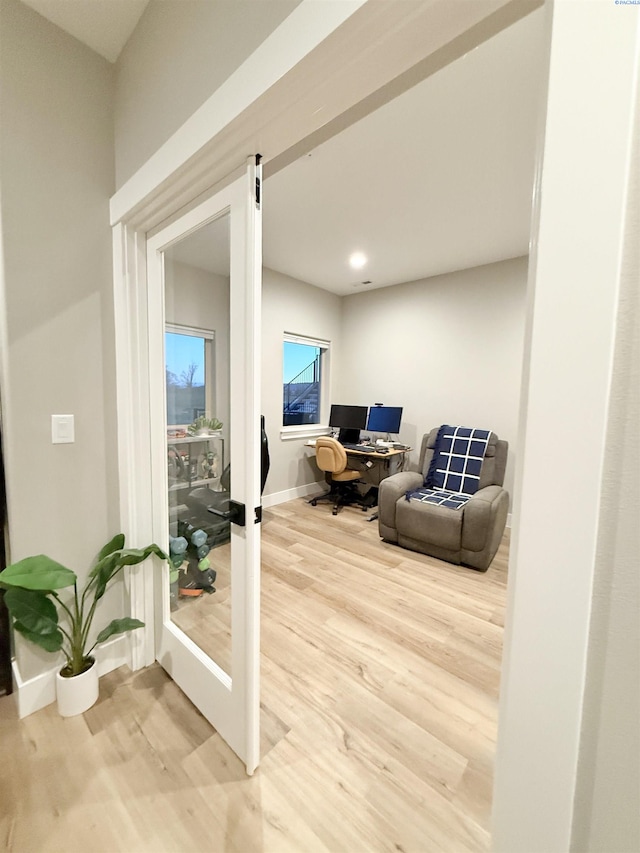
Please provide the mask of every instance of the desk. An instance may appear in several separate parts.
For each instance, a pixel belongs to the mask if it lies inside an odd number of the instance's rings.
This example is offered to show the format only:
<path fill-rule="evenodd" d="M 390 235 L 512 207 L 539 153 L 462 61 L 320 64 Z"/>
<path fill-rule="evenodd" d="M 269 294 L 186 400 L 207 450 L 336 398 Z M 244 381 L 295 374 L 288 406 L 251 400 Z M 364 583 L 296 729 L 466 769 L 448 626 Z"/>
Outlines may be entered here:
<path fill-rule="evenodd" d="M 362 481 L 377 487 L 382 480 L 402 470 L 404 463 L 405 457 L 409 450 L 389 449 L 388 453 L 369 452 L 353 450 L 345 448 L 349 462 L 349 467 L 360 472 Z"/>
<path fill-rule="evenodd" d="M 359 481 L 369 486 L 368 491 L 364 494 L 365 502 L 362 509 L 371 508 L 377 505 L 378 487 L 381 481 L 403 469 L 406 456 L 412 449 L 408 447 L 404 449 L 389 448 L 386 453 L 356 450 L 344 447 L 348 460 L 348 467 L 359 472 Z M 314 449 L 316 444 L 315 440 L 308 440 L 305 445 Z M 368 521 L 374 521 L 379 517 L 376 513 L 369 517 Z M 327 474 L 327 481 L 330 485 L 330 474 Z"/>
<path fill-rule="evenodd" d="M 377 487 L 382 480 L 403 469 L 405 458 L 411 449 L 396 449 L 390 448 L 387 453 L 383 453 L 368 451 L 361 451 L 345 448 L 349 462 L 348 467 L 360 472 L 360 479 L 365 483 Z M 315 448 L 315 441 L 311 440 L 305 443 L 307 447 Z"/>

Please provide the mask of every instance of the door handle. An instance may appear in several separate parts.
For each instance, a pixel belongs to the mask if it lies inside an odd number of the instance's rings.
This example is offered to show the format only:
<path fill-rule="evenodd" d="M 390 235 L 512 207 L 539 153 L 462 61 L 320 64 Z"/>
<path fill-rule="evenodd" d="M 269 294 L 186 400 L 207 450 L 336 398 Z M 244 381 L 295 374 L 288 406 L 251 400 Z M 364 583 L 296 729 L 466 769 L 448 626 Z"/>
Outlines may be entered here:
<path fill-rule="evenodd" d="M 229 508 L 226 512 L 212 507 L 207 507 L 207 511 L 230 522 L 242 527 L 246 526 L 246 509 L 244 504 L 230 499 L 229 504 Z"/>

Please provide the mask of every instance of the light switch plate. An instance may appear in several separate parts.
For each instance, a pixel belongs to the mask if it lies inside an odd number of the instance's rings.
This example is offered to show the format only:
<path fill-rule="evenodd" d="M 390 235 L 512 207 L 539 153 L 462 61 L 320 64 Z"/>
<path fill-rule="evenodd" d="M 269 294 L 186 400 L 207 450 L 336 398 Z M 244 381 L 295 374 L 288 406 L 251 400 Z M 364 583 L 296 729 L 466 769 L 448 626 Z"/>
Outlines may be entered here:
<path fill-rule="evenodd" d="M 67 443 L 72 443 L 75 441 L 74 426 L 74 415 L 51 415 L 52 444 Z"/>

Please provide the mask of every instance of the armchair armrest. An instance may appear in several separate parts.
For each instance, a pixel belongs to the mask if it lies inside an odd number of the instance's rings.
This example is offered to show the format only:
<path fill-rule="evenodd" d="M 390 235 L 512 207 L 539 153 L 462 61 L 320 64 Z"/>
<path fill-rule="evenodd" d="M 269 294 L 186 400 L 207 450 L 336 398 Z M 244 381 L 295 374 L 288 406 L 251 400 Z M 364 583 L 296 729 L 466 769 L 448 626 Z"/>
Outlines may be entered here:
<path fill-rule="evenodd" d="M 462 541 L 462 548 L 474 552 L 483 550 L 495 535 L 496 526 L 497 522 L 500 527 L 500 537 L 503 531 L 508 509 L 508 492 L 500 486 L 492 485 L 481 489 L 473 495 L 463 508 Z"/>
<path fill-rule="evenodd" d="M 414 490 L 420 488 L 423 483 L 423 475 L 417 472 L 405 471 L 393 475 L 385 479 L 380 483 L 378 497 L 379 531 L 382 538 L 397 542 L 396 517 L 396 504 L 399 498 L 403 497 L 408 490 Z"/>

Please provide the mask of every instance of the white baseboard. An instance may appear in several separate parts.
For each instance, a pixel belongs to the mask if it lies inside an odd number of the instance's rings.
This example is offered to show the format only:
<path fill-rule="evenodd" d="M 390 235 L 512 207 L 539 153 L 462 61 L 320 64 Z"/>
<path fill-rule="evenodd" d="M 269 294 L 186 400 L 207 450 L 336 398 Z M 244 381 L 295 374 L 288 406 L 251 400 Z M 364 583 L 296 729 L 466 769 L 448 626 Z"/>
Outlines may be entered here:
<path fill-rule="evenodd" d="M 12 664 L 14 683 L 14 696 L 17 706 L 19 718 L 21 719 L 56 701 L 56 674 L 60 666 L 55 667 L 27 680 L 22 680 L 15 659 Z M 98 664 L 98 670 L 100 677 L 125 664 L 129 666 L 131 661 L 128 638 L 123 635 L 114 638 L 98 647 L 93 652 Z"/>
<path fill-rule="evenodd" d="M 326 485 L 324 481 L 307 484 L 279 492 L 272 493 L 268 495 L 263 495 L 262 502 L 263 507 L 267 508 L 273 506 L 301 497 L 306 497 L 313 494 L 319 494 L 326 490 Z"/>

